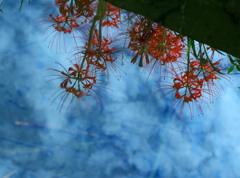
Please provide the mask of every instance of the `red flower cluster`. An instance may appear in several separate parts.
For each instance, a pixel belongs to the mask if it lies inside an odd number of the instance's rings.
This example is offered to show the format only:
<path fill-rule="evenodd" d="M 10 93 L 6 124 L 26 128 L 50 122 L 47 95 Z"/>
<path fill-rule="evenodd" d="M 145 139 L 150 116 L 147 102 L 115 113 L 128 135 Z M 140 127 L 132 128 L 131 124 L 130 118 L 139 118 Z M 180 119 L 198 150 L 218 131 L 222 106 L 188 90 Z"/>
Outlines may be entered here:
<path fill-rule="evenodd" d="M 84 47 L 82 48 L 84 49 L 79 52 L 81 53 L 85 55 L 86 55 L 86 60 L 88 64 L 94 65 L 97 69 L 101 69 L 102 71 L 107 70 L 108 65 L 106 64 L 112 63 L 116 61 L 117 57 L 114 53 L 115 53 L 115 49 L 114 47 L 110 47 L 112 44 L 112 39 L 110 38 L 102 37 L 104 38 L 100 41 L 99 42 L 99 37 L 97 32 L 95 33 L 94 34 L 92 40 L 90 44 L 90 48 L 88 48 L 88 42 L 86 42 Z"/>
<path fill-rule="evenodd" d="M 120 11 L 122 10 L 114 6 L 109 3 L 107 3 L 106 8 L 105 14 L 105 18 L 102 23 L 102 26 L 110 26 L 117 27 L 118 29 L 118 24 L 120 21 Z"/>
<path fill-rule="evenodd" d="M 189 106 L 192 115 L 192 109 L 189 103 L 195 103 L 199 112 L 203 114 L 200 102 L 204 103 L 208 106 L 206 99 L 212 101 L 212 97 L 219 97 L 219 91 L 216 86 L 215 81 L 221 78 L 228 79 L 219 72 L 224 69 L 219 66 L 221 60 L 213 63 L 213 57 L 216 50 L 210 47 L 200 46 L 197 52 L 191 40 L 185 44 L 185 38 L 162 26 L 142 16 L 135 15 L 134 22 L 131 28 L 127 28 L 127 32 L 122 32 L 120 27 L 122 11 L 118 8 L 102 0 L 55 0 L 55 4 L 58 10 L 57 15 L 49 14 L 46 21 L 51 24 L 48 28 L 53 27 L 55 31 L 64 34 L 68 33 L 73 34 L 75 42 L 75 52 L 73 56 L 77 62 L 70 61 L 72 65 L 68 70 L 62 71 L 54 69 L 49 69 L 60 73 L 59 78 L 65 78 L 60 84 L 60 88 L 64 89 L 54 100 L 59 96 L 63 94 L 60 109 L 61 110 L 68 96 L 71 95 L 70 105 L 74 98 L 82 100 L 89 109 L 86 98 L 91 95 L 98 104 L 104 101 L 95 88 L 106 91 L 105 85 L 109 82 L 104 82 L 98 78 L 103 75 L 109 77 L 109 71 L 115 72 L 119 75 L 119 68 L 116 61 L 119 57 L 119 51 L 123 51 L 124 47 L 119 47 L 113 37 L 109 35 L 109 27 L 115 27 L 113 29 L 120 31 L 119 36 L 123 34 L 127 34 L 127 44 L 128 55 L 133 55 L 130 62 L 135 64 L 138 60 L 138 66 L 150 68 L 150 73 L 165 67 L 165 73 L 163 77 L 160 72 L 160 81 L 161 83 L 156 91 L 170 90 L 160 97 L 160 99 L 173 92 L 177 101 L 174 105 L 175 108 L 182 101 L 180 116 L 186 102 Z M 165 81 L 166 85 L 162 85 L 163 81 L 162 78 L 171 78 L 172 82 Z M 210 60 L 206 52 L 207 50 L 211 50 L 211 55 Z M 81 39 L 82 45 L 78 45 L 77 39 Z M 183 58 L 183 54 L 187 51 L 187 57 Z M 190 58 L 190 52 L 195 57 L 194 59 Z M 108 35 L 104 35 L 103 30 L 107 31 Z M 75 30 L 80 33 L 74 34 Z M 201 51 L 203 47 L 205 54 Z M 51 43 L 55 40 L 55 36 Z"/>
<path fill-rule="evenodd" d="M 70 33 L 73 32 L 73 29 L 80 26 L 84 21 L 85 23 L 89 18 L 93 17 L 95 9 L 92 6 L 93 2 L 95 2 L 95 0 L 75 0 L 75 4 L 74 4 L 71 2 L 69 6 L 69 0 L 55 0 L 55 4 L 57 5 L 60 14 L 56 14 L 56 18 L 55 16 L 54 18 L 52 14 L 49 14 L 49 18 L 54 22 L 53 27 L 58 31 L 66 33 Z M 82 18 L 86 19 L 83 21 Z"/>
<path fill-rule="evenodd" d="M 64 78 L 64 79 L 60 84 L 60 88 L 64 89 L 53 101 L 53 102 L 61 95 L 63 95 L 61 100 L 59 104 L 60 110 L 61 111 L 63 106 L 67 99 L 70 93 L 71 99 L 68 107 L 70 106 L 75 98 L 78 99 L 82 100 L 88 109 L 90 109 L 88 102 L 86 97 L 89 96 L 93 97 L 97 104 L 102 104 L 103 100 L 101 96 L 96 90 L 97 88 L 106 91 L 107 88 L 105 88 L 106 83 L 102 81 L 97 79 L 99 75 L 94 68 L 90 65 L 85 65 L 81 67 L 82 63 L 83 62 L 79 60 L 74 63 L 71 60 L 72 67 L 69 67 L 67 71 L 59 62 L 58 64 L 60 65 L 64 68 L 65 72 L 63 71 L 57 70 L 51 68 L 47 70 L 52 70 L 60 73 L 59 78 Z M 58 92 L 54 93 L 55 94 Z"/>
<path fill-rule="evenodd" d="M 181 42 L 181 38 L 174 35 L 171 31 L 164 28 L 160 25 L 146 18 L 138 16 L 131 30 L 129 30 L 130 41 L 128 47 L 132 51 L 136 52 L 134 57 L 132 58 L 131 63 L 135 63 L 140 55 L 140 60 L 138 64 L 139 67 L 143 67 L 143 62 L 147 65 L 156 61 L 154 60 L 160 61 L 164 65 L 171 62 L 176 62 L 182 55 L 184 45 Z M 151 58 L 152 60 L 148 59 Z M 161 66 L 156 66 L 159 67 Z"/>
<path fill-rule="evenodd" d="M 64 78 L 60 85 L 60 89 L 64 89 L 53 101 L 61 95 L 63 95 L 60 108 L 61 110 L 69 95 L 71 95 L 70 105 L 75 98 L 83 101 L 88 108 L 90 108 L 85 97 L 90 96 L 99 104 L 103 104 L 103 99 L 97 91 L 96 89 L 107 90 L 106 86 L 107 82 L 97 79 L 101 76 L 108 76 L 108 71 L 111 70 L 117 71 L 117 65 L 115 64 L 117 59 L 116 52 L 116 48 L 112 46 L 113 41 L 111 38 L 102 36 L 102 29 L 97 29 L 96 26 L 98 20 L 101 26 L 113 26 L 117 27 L 117 23 L 119 20 L 119 15 L 115 12 L 119 12 L 118 8 L 115 7 L 108 3 L 103 2 L 98 3 L 94 0 L 89 1 L 83 0 L 55 0 L 55 4 L 57 5 L 60 16 L 58 13 L 55 19 L 51 13 L 49 16 L 52 21 L 52 25 L 56 31 L 66 33 L 73 33 L 73 29 L 76 27 L 80 27 L 81 24 L 92 23 L 88 34 L 85 30 L 80 37 L 85 44 L 84 47 L 79 47 L 74 36 L 77 53 L 76 51 L 73 57 L 74 57 L 75 63 L 71 62 L 72 66 L 67 70 L 60 64 L 64 69 L 66 71 L 62 71 L 54 69 L 49 69 L 60 73 L 59 78 Z"/>
<path fill-rule="evenodd" d="M 203 115 L 202 107 L 201 109 L 200 101 L 204 103 L 209 107 L 205 99 L 211 100 L 209 101 L 212 102 L 212 98 L 220 96 L 220 93 L 214 80 L 220 80 L 220 77 L 216 77 L 220 74 L 216 71 L 220 71 L 223 70 L 216 66 L 220 65 L 220 60 L 216 62 L 212 63 L 213 67 L 210 64 L 211 61 L 203 65 L 200 61 L 195 60 L 189 61 L 189 69 L 183 70 L 183 68 L 178 68 L 181 70 L 177 71 L 173 64 L 168 72 L 169 76 L 163 76 L 165 77 L 173 79 L 173 84 L 170 82 L 160 80 L 160 83 L 169 83 L 166 85 L 160 84 L 158 90 L 157 88 L 156 92 L 167 90 L 169 91 L 164 94 L 158 99 L 161 99 L 172 92 L 175 92 L 175 97 L 178 101 L 173 105 L 176 106 L 178 105 L 179 101 L 183 102 L 181 108 L 179 115 L 181 118 L 183 109 L 185 103 L 188 103 L 192 118 L 192 109 L 189 103 L 191 102 L 195 103 L 198 110 Z M 209 61 L 208 58 L 204 60 Z M 222 78 L 227 79 L 226 76 Z M 188 64 L 185 64 L 186 67 Z"/>

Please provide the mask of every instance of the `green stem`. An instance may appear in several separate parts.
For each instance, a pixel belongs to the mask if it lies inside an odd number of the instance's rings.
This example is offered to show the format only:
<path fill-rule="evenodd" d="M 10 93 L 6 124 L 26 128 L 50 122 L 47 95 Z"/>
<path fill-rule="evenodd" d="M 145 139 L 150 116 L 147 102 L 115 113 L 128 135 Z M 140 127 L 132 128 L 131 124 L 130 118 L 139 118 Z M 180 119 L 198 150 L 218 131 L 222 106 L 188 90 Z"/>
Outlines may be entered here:
<path fill-rule="evenodd" d="M 80 73 L 83 67 L 84 63 L 86 60 L 87 55 L 89 51 L 92 41 L 93 34 L 95 25 L 98 19 L 101 18 L 99 19 L 104 18 L 101 15 L 102 10 L 103 12 L 103 8 L 102 8 L 105 4 L 103 3 L 106 3 L 102 0 L 99 0 L 98 8 L 96 16 L 94 17 L 92 23 L 90 31 L 89 36 L 88 44 L 86 52 L 84 55 L 84 57 L 81 64 L 79 73 Z"/>

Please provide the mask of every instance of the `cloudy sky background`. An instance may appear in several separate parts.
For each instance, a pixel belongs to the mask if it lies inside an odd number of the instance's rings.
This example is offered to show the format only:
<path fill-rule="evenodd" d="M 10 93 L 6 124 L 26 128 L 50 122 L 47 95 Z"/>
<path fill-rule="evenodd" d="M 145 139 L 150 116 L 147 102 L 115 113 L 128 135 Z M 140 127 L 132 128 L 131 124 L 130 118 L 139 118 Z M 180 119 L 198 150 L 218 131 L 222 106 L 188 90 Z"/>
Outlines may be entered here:
<path fill-rule="evenodd" d="M 195 111 L 193 120 L 190 119 L 189 110 L 186 108 L 182 119 L 177 119 L 174 115 L 171 119 L 172 104 L 175 100 L 169 96 L 160 102 L 156 102 L 159 95 L 153 95 L 155 80 L 147 79 L 148 74 L 142 74 L 128 62 L 122 68 L 128 75 L 123 74 L 120 81 L 115 78 L 111 78 L 111 88 L 113 92 L 109 91 L 109 95 L 104 95 L 105 104 L 104 108 L 99 108 L 93 104 L 91 113 L 84 109 L 77 118 L 74 113 L 56 110 L 58 102 L 51 103 L 50 96 L 59 88 L 59 81 L 44 83 L 52 78 L 43 76 L 54 74 L 46 68 L 57 68 L 63 70 L 55 62 L 61 63 L 68 67 L 67 53 L 56 53 L 54 48 L 50 51 L 47 41 L 43 42 L 47 34 L 41 35 L 42 26 L 38 26 L 37 22 L 41 21 L 42 9 L 39 1 L 34 1 L 30 7 L 25 2 L 22 12 L 19 13 L 19 2 L 6 0 L 3 6 L 4 13 L 0 13 L 0 77 L 0 92 L 1 96 L 0 105 L 0 177 L 41 177 L 82 178 L 102 177 L 107 178 L 172 177 L 224 177 L 240 177 L 240 171 L 239 167 L 240 153 L 239 88 L 240 84 L 237 75 L 233 84 L 222 81 L 225 92 L 222 93 L 222 97 L 210 105 L 211 111 L 202 104 L 204 115 L 199 117 Z"/>

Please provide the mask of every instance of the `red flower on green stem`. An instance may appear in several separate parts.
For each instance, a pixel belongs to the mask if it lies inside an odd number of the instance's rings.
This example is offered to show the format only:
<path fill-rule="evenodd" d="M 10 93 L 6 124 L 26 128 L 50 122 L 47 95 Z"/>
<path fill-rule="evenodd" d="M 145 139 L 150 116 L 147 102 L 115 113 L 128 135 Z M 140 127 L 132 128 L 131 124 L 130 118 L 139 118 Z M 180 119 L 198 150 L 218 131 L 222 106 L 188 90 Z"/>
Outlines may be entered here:
<path fill-rule="evenodd" d="M 197 109 L 200 114 L 203 114 L 201 103 L 202 103 L 206 104 L 208 108 L 209 106 L 206 100 L 206 99 L 210 100 L 209 99 L 206 95 L 210 95 L 216 97 L 215 92 L 214 94 L 212 90 L 207 90 L 204 85 L 205 85 L 204 81 L 200 76 L 195 73 L 194 69 L 187 72 L 182 69 L 178 72 L 175 69 L 173 65 L 171 65 L 171 69 L 168 70 L 168 76 L 163 77 L 173 79 L 173 83 L 171 82 L 160 80 L 160 85 L 156 86 L 159 88 L 154 92 L 166 91 L 167 90 L 159 99 L 159 100 L 173 92 L 175 93 L 174 95 L 177 100 L 172 107 L 175 108 L 181 103 L 181 109 L 180 107 L 179 117 L 181 117 L 185 104 L 188 104 L 190 111 L 191 117 L 193 117 L 193 105 L 194 103 Z M 162 83 L 166 83 L 167 84 L 162 84 Z"/>
<path fill-rule="evenodd" d="M 154 59 L 155 60 L 159 60 L 164 64 L 172 62 L 175 62 L 181 58 L 183 54 L 184 44 L 183 46 L 182 40 L 181 38 L 172 33 L 168 30 L 166 30 L 166 33 L 163 42 L 163 33 L 158 33 L 150 39 L 151 43 L 151 45 L 149 49 L 149 53 Z M 158 31 L 158 29 L 155 30 Z"/>
<path fill-rule="evenodd" d="M 71 106 L 74 100 L 78 101 L 77 102 L 77 112 L 82 101 L 90 111 L 90 107 L 88 101 L 88 97 L 92 97 L 98 105 L 103 105 L 104 101 L 102 97 L 97 90 L 99 89 L 104 91 L 107 92 L 106 83 L 103 81 L 98 79 L 98 77 L 100 77 L 99 73 L 90 65 L 84 65 L 82 66 L 81 60 L 78 60 L 77 63 L 73 63 L 70 61 L 73 67 L 69 67 L 68 70 L 62 65 L 58 63 L 60 65 L 64 68 L 64 72 L 59 70 L 51 68 L 47 70 L 52 70 L 56 72 L 60 73 L 58 78 L 53 79 L 53 80 L 58 79 L 63 79 L 63 80 L 60 84 L 60 90 L 64 90 L 59 93 L 58 94 L 59 90 L 54 93 L 50 98 L 54 95 L 58 95 L 53 99 L 52 104 L 58 97 L 62 96 L 58 106 L 60 113 L 65 103 L 68 99 L 70 94 L 70 100 L 67 109 Z"/>
<path fill-rule="evenodd" d="M 103 28 L 104 26 L 108 26 L 117 27 L 118 29 L 118 24 L 120 21 L 120 13 L 121 9 L 118 8 L 109 3 L 106 3 L 106 11 L 104 17 L 104 21 L 103 19 L 102 24 Z"/>
<path fill-rule="evenodd" d="M 102 37 L 101 41 L 97 30 L 94 30 L 90 47 L 88 46 L 88 42 L 85 42 L 85 43 L 84 47 L 78 47 L 76 48 L 77 52 L 73 55 L 78 58 L 78 56 L 82 54 L 85 56 L 86 62 L 89 66 L 90 65 L 95 68 L 107 73 L 109 76 L 108 72 L 111 71 L 119 76 L 120 76 L 120 72 L 121 70 L 118 65 L 118 59 L 119 55 L 118 55 L 121 50 L 121 48 L 117 45 L 117 41 L 112 39 L 108 37 Z M 84 40 L 88 40 L 87 38 Z"/>
<path fill-rule="evenodd" d="M 44 20 L 39 23 L 40 24 L 50 24 L 42 31 L 44 32 L 48 30 L 49 29 L 54 29 L 50 33 L 46 38 L 46 40 L 49 36 L 53 36 L 50 42 L 49 42 L 51 49 L 54 42 L 58 43 L 57 44 L 57 52 L 61 47 L 60 42 L 63 34 L 72 34 L 74 39 L 75 39 L 75 44 L 77 44 L 76 39 L 76 37 L 79 37 L 84 34 L 86 30 L 84 26 L 89 22 L 96 12 L 96 0 L 55 0 L 55 4 L 59 12 L 55 13 L 51 13 L 47 15 L 44 15 Z M 48 10 L 52 9 L 52 7 L 47 7 L 45 11 L 46 14 Z M 49 5 L 50 3 L 49 4 L 48 2 L 43 5 Z M 64 41 L 64 46 L 66 51 L 66 46 Z M 56 11 L 53 8 L 54 12 Z"/>
<path fill-rule="evenodd" d="M 97 9 L 97 5 L 96 0 L 75 0 L 75 2 L 74 9 L 76 13 L 76 17 L 78 18 L 80 17 L 84 19 L 84 23 L 88 22 L 92 17 L 93 19 L 95 12 L 96 14 Z"/>
<path fill-rule="evenodd" d="M 129 54 L 135 53 L 133 59 L 132 57 L 131 63 L 135 63 L 140 56 L 140 60 L 138 64 L 139 67 L 143 67 L 144 64 L 150 68 L 150 75 L 154 71 L 161 70 L 162 65 L 171 63 L 176 62 L 182 57 L 184 46 L 182 42 L 182 39 L 174 34 L 169 30 L 156 23 L 152 22 L 148 19 L 143 17 L 138 17 L 135 24 L 133 25 L 132 29 L 128 31 L 130 37 L 130 41 L 128 47 L 130 51 Z"/>
<path fill-rule="evenodd" d="M 131 63 L 135 64 L 138 59 L 140 56 L 140 59 L 138 65 L 140 67 L 147 66 L 150 62 L 148 51 L 149 45 L 150 47 L 150 43 L 149 39 L 152 34 L 152 22 L 150 21 L 151 20 L 144 17 L 138 16 L 137 15 L 136 21 L 128 32 L 130 39 L 130 41 L 128 47 L 129 50 L 128 55 L 129 55 L 133 54 L 134 56 L 131 61 Z"/>

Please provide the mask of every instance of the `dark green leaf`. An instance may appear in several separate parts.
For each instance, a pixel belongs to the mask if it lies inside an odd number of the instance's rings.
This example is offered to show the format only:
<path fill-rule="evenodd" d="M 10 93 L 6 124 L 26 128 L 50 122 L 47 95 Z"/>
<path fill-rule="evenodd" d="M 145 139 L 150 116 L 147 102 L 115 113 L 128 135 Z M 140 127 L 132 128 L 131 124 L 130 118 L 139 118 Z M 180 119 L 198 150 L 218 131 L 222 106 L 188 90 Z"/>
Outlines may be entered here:
<path fill-rule="evenodd" d="M 214 50 L 216 51 L 222 55 L 226 55 L 224 54 L 220 51 L 217 49 Z"/>
<path fill-rule="evenodd" d="M 240 71 L 240 65 L 236 65 L 237 70 Z"/>
<path fill-rule="evenodd" d="M 20 10 L 18 11 L 21 11 L 23 4 L 24 0 L 21 0 L 20 6 Z M 28 4 L 30 5 L 31 0 L 28 0 Z"/>
<path fill-rule="evenodd" d="M 234 70 L 234 66 L 235 65 L 231 66 L 228 70 L 228 74 Z"/>
<path fill-rule="evenodd" d="M 231 63 L 234 64 L 234 61 L 230 55 L 228 55 L 228 57 Z"/>
<path fill-rule="evenodd" d="M 196 54 L 195 43 L 194 45 L 194 41 L 193 39 L 191 43 L 193 51 L 195 57 L 198 58 L 198 55 Z"/>
<path fill-rule="evenodd" d="M 240 65 L 240 59 L 235 59 L 239 65 Z"/>
<path fill-rule="evenodd" d="M 21 11 L 24 0 L 21 0 L 20 7 L 20 11 Z"/>
<path fill-rule="evenodd" d="M 198 58 L 201 63 L 203 64 L 207 64 L 209 62 L 207 60 L 202 57 Z"/>
<path fill-rule="evenodd" d="M 4 1 L 4 0 L 0 3 L 0 7 L 1 7 Z M 3 10 L 1 8 L 0 11 L 1 12 L 3 13 Z"/>
<path fill-rule="evenodd" d="M 198 42 L 199 44 L 198 56 L 201 55 L 202 51 L 202 43 Z"/>
<path fill-rule="evenodd" d="M 188 58 L 190 54 L 190 51 L 192 43 L 192 39 L 188 37 L 188 41 L 187 54 Z"/>

